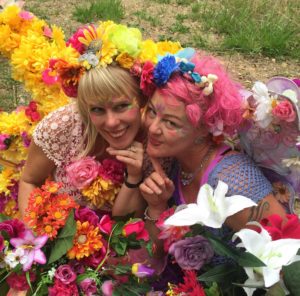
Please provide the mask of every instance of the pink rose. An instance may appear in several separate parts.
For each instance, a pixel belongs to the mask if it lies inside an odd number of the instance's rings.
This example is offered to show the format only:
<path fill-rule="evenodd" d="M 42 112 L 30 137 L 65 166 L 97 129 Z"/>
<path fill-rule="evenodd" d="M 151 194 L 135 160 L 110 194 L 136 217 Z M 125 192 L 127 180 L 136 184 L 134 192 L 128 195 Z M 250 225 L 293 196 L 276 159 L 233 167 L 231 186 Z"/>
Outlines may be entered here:
<path fill-rule="evenodd" d="M 67 166 L 66 170 L 69 183 L 78 189 L 82 189 L 90 185 L 98 175 L 99 169 L 99 163 L 92 158 L 93 157 L 86 157 L 82 159 L 71 164 Z"/>
<path fill-rule="evenodd" d="M 141 76 L 140 86 L 142 90 L 145 95 L 150 97 L 154 93 L 155 89 L 156 88 L 154 83 L 153 82 L 153 77 L 154 65 L 150 62 L 148 61 L 144 64 Z"/>
<path fill-rule="evenodd" d="M 284 100 L 277 104 L 275 108 L 272 110 L 272 114 L 281 120 L 282 120 L 289 122 L 293 122 L 295 120 L 296 116 L 292 105 L 288 100 Z"/>
<path fill-rule="evenodd" d="M 102 285 L 101 289 L 104 296 L 112 296 L 113 292 L 114 286 L 113 282 L 110 280 L 106 280 Z"/>
<path fill-rule="evenodd" d="M 134 233 L 136 234 L 136 239 L 143 239 L 144 241 L 148 241 L 149 239 L 149 234 L 145 228 L 145 222 L 140 219 L 135 219 L 125 224 L 123 228 L 122 233 L 125 237 L 127 237 Z"/>
<path fill-rule="evenodd" d="M 97 288 L 95 280 L 90 278 L 87 278 L 82 281 L 81 281 L 79 285 L 81 289 L 85 296 L 91 296 L 96 295 L 97 291 Z"/>
<path fill-rule="evenodd" d="M 67 285 L 75 281 L 76 279 L 76 275 L 72 269 L 70 265 L 66 264 L 62 265 L 60 265 L 57 269 L 55 273 L 55 278 L 61 281 L 62 283 Z"/>
<path fill-rule="evenodd" d="M 139 76 L 141 75 L 142 71 L 142 66 L 140 62 L 138 61 L 136 61 L 133 65 L 130 70 L 130 73 L 134 76 L 140 77 Z"/>
<path fill-rule="evenodd" d="M 99 221 L 99 218 L 96 213 L 92 210 L 86 207 L 82 208 L 80 208 L 75 210 L 75 219 L 78 221 L 84 222 L 88 221 L 90 225 L 98 226 L 97 225 Z"/>
<path fill-rule="evenodd" d="M 83 264 L 92 268 L 97 268 L 98 266 L 103 260 L 106 254 L 107 250 L 107 243 L 103 240 L 102 239 L 103 246 L 100 250 L 94 253 L 88 257 L 85 257 L 81 260 L 79 261 Z"/>

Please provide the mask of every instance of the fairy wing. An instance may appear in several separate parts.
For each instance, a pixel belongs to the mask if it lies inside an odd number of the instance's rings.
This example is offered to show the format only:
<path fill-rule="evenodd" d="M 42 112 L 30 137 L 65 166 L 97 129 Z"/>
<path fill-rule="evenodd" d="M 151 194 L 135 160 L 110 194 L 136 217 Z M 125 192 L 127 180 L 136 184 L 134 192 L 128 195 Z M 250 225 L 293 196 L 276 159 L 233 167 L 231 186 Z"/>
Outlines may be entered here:
<path fill-rule="evenodd" d="M 282 77 L 274 77 L 265 84 L 259 82 L 255 83 L 251 93 L 243 93 L 248 105 L 248 117 L 246 125 L 240 130 L 240 141 L 242 149 L 261 167 L 265 174 L 273 184 L 275 194 L 277 189 L 280 201 L 287 205 L 292 213 L 294 211 L 295 203 L 298 199 L 300 195 L 300 153 L 299 149 L 300 135 L 300 114 L 299 109 L 300 95 L 300 91 L 298 87 L 292 80 Z M 282 194 L 286 188 L 290 198 L 288 199 Z"/>

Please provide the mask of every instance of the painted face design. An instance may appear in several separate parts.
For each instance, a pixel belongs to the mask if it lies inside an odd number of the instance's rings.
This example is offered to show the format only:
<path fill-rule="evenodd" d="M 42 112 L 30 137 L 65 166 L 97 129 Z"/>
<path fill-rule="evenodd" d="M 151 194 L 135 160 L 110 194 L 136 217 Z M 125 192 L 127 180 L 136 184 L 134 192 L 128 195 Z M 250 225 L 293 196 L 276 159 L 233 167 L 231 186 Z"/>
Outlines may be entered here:
<path fill-rule="evenodd" d="M 189 122 L 186 115 L 184 103 L 172 98 L 167 98 L 158 92 L 156 92 L 149 103 L 147 110 L 145 124 L 148 131 L 148 137 L 147 152 L 150 156 L 157 157 L 179 157 L 181 154 L 186 153 L 193 144 L 195 138 L 198 134 L 198 131 Z"/>
<path fill-rule="evenodd" d="M 103 104 L 98 103 L 96 104 L 89 104 L 89 108 L 90 118 L 95 127 L 98 132 L 108 143 L 112 147 L 116 149 L 123 149 L 128 147 L 132 143 L 136 136 L 139 130 L 141 123 L 141 115 L 139 106 L 136 99 L 130 99 L 123 97 L 115 98 L 109 100 Z"/>

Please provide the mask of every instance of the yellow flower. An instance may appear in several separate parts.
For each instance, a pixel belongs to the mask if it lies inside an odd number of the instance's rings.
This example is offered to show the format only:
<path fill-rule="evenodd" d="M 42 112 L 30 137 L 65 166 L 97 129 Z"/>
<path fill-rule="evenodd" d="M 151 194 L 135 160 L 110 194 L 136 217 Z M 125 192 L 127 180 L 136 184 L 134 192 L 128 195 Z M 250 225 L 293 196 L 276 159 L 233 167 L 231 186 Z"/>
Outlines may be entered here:
<path fill-rule="evenodd" d="M 116 196 L 120 189 L 120 187 L 115 186 L 112 182 L 108 180 L 104 180 L 103 178 L 99 177 L 87 188 L 83 189 L 82 192 L 83 196 L 85 197 L 92 202 L 92 204 L 96 206 L 97 208 L 101 208 L 105 203 L 108 203 L 112 205 L 114 201 Z"/>
<path fill-rule="evenodd" d="M 149 39 L 142 42 L 142 48 L 141 52 L 139 56 L 139 59 L 142 63 L 146 61 L 151 61 L 154 63 L 158 62 L 157 61 L 157 55 L 158 51 L 156 43 L 152 40 Z"/>
<path fill-rule="evenodd" d="M 102 47 L 100 53 L 99 51 L 100 55 L 100 63 L 98 63 L 102 66 L 105 66 L 111 64 L 113 61 L 114 56 L 118 53 L 117 49 L 112 42 L 107 41 L 102 44 Z"/>
<path fill-rule="evenodd" d="M 133 56 L 132 58 L 128 53 L 122 53 L 117 56 L 116 61 L 124 68 L 129 69 L 133 66 L 134 60 Z"/>
<path fill-rule="evenodd" d="M 163 56 L 164 55 L 167 53 L 174 54 L 178 52 L 178 51 L 182 49 L 182 48 L 179 42 L 165 41 L 161 41 L 163 42 L 158 42 L 157 45 L 158 54 Z"/>
<path fill-rule="evenodd" d="M 99 228 L 92 225 L 90 225 L 88 221 L 84 222 L 76 221 L 77 228 L 76 233 L 73 242 L 73 247 L 67 252 L 67 256 L 70 260 L 75 258 L 78 260 L 89 256 L 103 247 L 102 240 L 101 242 L 102 237 L 100 233 Z"/>

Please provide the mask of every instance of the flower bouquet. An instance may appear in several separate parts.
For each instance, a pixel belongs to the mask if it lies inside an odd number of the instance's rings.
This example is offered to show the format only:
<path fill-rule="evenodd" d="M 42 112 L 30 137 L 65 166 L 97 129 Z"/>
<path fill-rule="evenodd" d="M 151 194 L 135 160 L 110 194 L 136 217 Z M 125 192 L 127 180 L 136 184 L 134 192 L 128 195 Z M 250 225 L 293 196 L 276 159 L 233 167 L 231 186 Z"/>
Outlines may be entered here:
<path fill-rule="evenodd" d="M 208 184 L 202 185 L 197 198 L 197 203 L 180 206 L 176 209 L 172 208 L 163 213 L 157 223 L 157 227 L 161 230 L 159 237 L 164 240 L 164 247 L 174 262 L 178 264 L 182 272 L 182 277 L 178 283 L 169 283 L 169 289 L 166 295 L 231 295 L 252 295 L 257 288 L 257 295 L 284 295 L 288 293 L 292 295 L 299 295 L 300 289 L 298 278 L 300 274 L 300 258 L 297 254 L 300 247 L 300 224 L 297 215 L 287 215 L 285 224 L 282 218 L 277 215 L 272 215 L 259 222 L 250 222 L 247 227 L 235 233 L 227 231 L 223 224 L 227 217 L 245 208 L 254 205 L 251 200 L 242 196 L 225 197 L 229 186 L 220 181 L 214 191 Z"/>
<path fill-rule="evenodd" d="M 19 291 L 27 291 L 27 295 L 137 295 L 144 294 L 151 289 L 145 278 L 154 274 L 154 270 L 146 265 L 146 261 L 133 263 L 134 258 L 130 258 L 130 249 L 136 252 L 142 250 L 151 256 L 152 247 L 142 219 L 112 220 L 107 213 L 99 217 L 95 211 L 85 207 L 81 207 L 73 201 L 71 197 L 64 193 L 59 193 L 61 184 L 48 181 L 40 188 L 36 188 L 31 194 L 25 218 L 26 225 L 18 219 L 10 219 L 2 215 L 0 226 L 0 256 L 1 260 L 0 283 L 1 295 L 5 295 L 9 288 Z"/>

